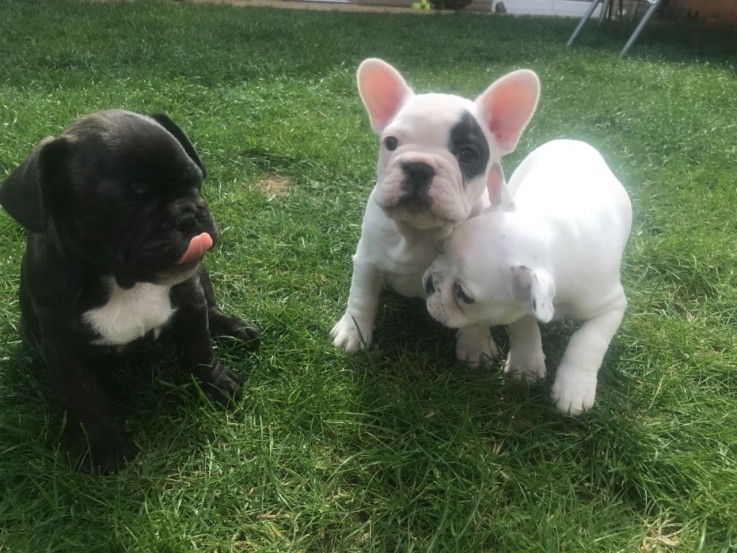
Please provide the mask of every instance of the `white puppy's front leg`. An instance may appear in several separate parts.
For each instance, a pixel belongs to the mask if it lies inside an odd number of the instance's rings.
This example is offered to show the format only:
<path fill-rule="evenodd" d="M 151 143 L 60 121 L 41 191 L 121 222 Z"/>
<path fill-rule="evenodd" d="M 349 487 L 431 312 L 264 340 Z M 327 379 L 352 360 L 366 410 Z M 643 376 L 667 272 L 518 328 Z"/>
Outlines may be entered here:
<path fill-rule="evenodd" d="M 591 408 L 595 401 L 597 381 L 597 374 L 609 345 L 623 318 L 625 308 L 617 308 L 585 321 L 573 335 L 570 340 L 558 369 L 552 391 L 553 400 L 560 411 L 573 415 L 577 415 Z"/>
<path fill-rule="evenodd" d="M 353 353 L 363 348 L 367 348 L 371 343 L 380 294 L 384 284 L 384 275 L 371 263 L 357 263 L 354 258 L 353 272 L 347 307 L 345 313 L 332 329 L 333 345 L 337 348 L 343 348 L 349 353 Z"/>
<path fill-rule="evenodd" d="M 498 350 L 491 336 L 489 326 L 470 326 L 460 329 L 457 334 L 456 355 L 458 360 L 465 362 L 472 366 L 477 366 L 483 362 L 496 359 L 499 354 Z"/>
<path fill-rule="evenodd" d="M 535 380 L 544 378 L 546 371 L 545 358 L 542 348 L 541 334 L 538 323 L 533 315 L 527 315 L 509 325 L 510 349 L 504 369 L 504 373 L 517 380 Z"/>

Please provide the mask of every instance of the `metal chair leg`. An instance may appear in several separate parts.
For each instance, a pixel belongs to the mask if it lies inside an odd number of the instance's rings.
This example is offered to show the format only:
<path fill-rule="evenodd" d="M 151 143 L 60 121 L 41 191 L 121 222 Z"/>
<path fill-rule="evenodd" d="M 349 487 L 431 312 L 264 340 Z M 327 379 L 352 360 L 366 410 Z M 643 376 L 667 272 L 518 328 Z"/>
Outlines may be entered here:
<path fill-rule="evenodd" d="M 635 42 L 642 30 L 645 26 L 654 13 L 659 4 L 661 0 L 654 0 L 631 36 L 625 45 L 623 49 L 619 55 L 620 58 L 624 56 L 632 45 Z"/>
<path fill-rule="evenodd" d="M 592 0 L 591 4 L 586 12 L 583 16 L 580 21 L 567 43 L 567 46 L 571 46 L 583 27 L 586 22 L 590 18 L 598 4 L 599 4 L 601 0 Z"/>

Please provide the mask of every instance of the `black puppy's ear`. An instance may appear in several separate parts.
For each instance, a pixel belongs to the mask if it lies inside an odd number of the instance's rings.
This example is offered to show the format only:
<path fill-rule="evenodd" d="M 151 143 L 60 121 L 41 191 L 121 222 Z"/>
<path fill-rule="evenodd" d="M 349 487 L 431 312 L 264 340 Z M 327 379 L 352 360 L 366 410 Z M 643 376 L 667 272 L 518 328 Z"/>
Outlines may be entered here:
<path fill-rule="evenodd" d="M 149 115 L 153 119 L 173 135 L 182 146 L 188 155 L 197 165 L 201 169 L 204 179 L 206 178 L 207 174 L 206 170 L 197 153 L 193 145 L 181 128 L 166 115 L 162 113 L 157 113 Z"/>
<path fill-rule="evenodd" d="M 59 166 L 67 152 L 67 144 L 63 139 L 50 137 L 44 140 L 35 148 L 33 152 L 20 166 L 15 169 L 0 187 L 0 203 L 12 217 L 18 221 L 23 227 L 33 232 L 41 233 L 46 230 L 49 210 L 47 193 L 45 192 L 47 179 Z"/>

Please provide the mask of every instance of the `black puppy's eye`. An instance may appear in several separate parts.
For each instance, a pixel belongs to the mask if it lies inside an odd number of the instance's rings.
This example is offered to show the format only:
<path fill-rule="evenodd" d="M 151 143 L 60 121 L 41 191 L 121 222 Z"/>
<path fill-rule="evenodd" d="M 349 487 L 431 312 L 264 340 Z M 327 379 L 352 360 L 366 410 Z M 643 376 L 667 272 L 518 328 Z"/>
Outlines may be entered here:
<path fill-rule="evenodd" d="M 467 295 L 458 281 L 454 285 L 454 293 L 457 299 L 462 302 L 466 304 L 470 304 L 474 303 L 474 299 Z"/>
<path fill-rule="evenodd" d="M 384 143 L 386 147 L 389 151 L 395 151 L 398 146 L 398 139 L 393 136 L 389 136 L 385 138 Z"/>
<path fill-rule="evenodd" d="M 129 185 L 135 194 L 140 195 L 145 195 L 151 191 L 151 187 L 148 183 L 138 181 L 134 181 Z"/>
<path fill-rule="evenodd" d="M 474 147 L 470 146 L 465 146 L 458 151 L 457 157 L 460 163 L 465 165 L 469 165 L 473 164 L 478 161 L 479 157 L 480 157 L 478 151 Z"/>

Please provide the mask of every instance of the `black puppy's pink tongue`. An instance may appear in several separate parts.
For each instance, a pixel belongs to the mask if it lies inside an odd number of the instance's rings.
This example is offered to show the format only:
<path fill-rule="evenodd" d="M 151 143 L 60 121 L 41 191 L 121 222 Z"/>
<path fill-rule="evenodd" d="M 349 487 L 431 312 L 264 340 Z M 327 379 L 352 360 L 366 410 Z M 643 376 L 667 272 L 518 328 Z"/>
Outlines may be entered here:
<path fill-rule="evenodd" d="M 198 260 L 212 247 L 213 243 L 211 236 L 208 233 L 204 232 L 192 238 L 187 249 L 180 259 L 177 262 L 177 264 L 183 264 Z"/>

